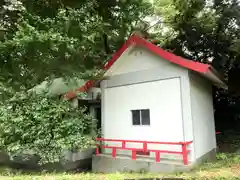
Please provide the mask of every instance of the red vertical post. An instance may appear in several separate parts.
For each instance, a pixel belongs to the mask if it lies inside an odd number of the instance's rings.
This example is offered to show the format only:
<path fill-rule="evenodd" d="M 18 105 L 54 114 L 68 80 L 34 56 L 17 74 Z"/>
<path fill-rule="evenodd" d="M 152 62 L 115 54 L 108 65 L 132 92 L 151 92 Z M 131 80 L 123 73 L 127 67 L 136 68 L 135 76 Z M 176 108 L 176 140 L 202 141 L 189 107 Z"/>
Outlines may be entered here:
<path fill-rule="evenodd" d="M 156 159 L 156 162 L 160 162 L 160 152 L 158 151 L 156 151 L 155 154 L 156 158 L 155 156 Z"/>
<path fill-rule="evenodd" d="M 96 147 L 96 155 L 97 155 L 101 154 L 99 152 L 99 148 L 97 144 Z"/>
<path fill-rule="evenodd" d="M 122 148 L 126 148 L 126 141 L 122 141 Z"/>
<path fill-rule="evenodd" d="M 185 165 L 188 165 L 188 156 L 187 149 L 187 145 L 183 143 L 182 146 L 182 151 L 183 161 Z"/>
<path fill-rule="evenodd" d="M 113 148 L 112 151 L 112 157 L 116 157 L 116 148 Z"/>
<path fill-rule="evenodd" d="M 146 155 L 147 152 L 147 142 L 143 142 L 143 150 Z"/>
<path fill-rule="evenodd" d="M 132 150 L 132 160 L 136 160 L 136 150 Z"/>

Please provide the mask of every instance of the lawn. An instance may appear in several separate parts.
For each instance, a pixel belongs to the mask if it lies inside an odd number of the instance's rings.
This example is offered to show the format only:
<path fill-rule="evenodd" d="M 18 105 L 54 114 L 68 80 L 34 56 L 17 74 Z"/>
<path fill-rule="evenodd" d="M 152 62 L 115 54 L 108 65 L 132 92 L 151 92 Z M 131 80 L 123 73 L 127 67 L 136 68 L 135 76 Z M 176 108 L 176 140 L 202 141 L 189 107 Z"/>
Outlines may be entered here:
<path fill-rule="evenodd" d="M 221 153 L 217 155 L 218 160 L 213 163 L 207 163 L 197 168 L 192 171 L 187 173 L 169 174 L 152 174 L 130 173 L 126 173 L 104 174 L 85 173 L 77 174 L 48 174 L 44 173 L 40 174 L 23 174 L 20 172 L 15 172 L 11 170 L 7 169 L 2 169 L 0 177 L 0 180 L 43 180 L 41 179 L 48 180 L 121 180 L 128 179 L 151 178 L 175 178 L 192 179 L 196 178 L 197 179 L 222 179 L 235 180 L 240 179 L 240 155 L 234 154 Z"/>

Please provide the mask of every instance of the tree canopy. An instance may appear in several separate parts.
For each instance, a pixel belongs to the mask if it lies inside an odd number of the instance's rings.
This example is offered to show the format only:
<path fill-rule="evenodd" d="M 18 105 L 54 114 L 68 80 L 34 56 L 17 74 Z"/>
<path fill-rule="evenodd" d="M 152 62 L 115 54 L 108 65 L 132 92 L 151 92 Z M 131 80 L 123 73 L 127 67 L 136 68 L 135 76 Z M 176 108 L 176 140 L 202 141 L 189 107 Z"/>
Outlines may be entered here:
<path fill-rule="evenodd" d="M 7 0 L 2 2 L 1 21 L 1 27 L 5 29 L 4 34 L 0 43 L 0 50 L 1 68 L 0 75 L 1 83 L 6 87 L 15 91 L 32 88 L 35 85 L 45 80 L 55 77 L 78 77 L 85 78 L 91 76 L 95 69 L 103 64 L 111 53 L 119 47 L 130 34 L 136 25 L 143 20 L 143 18 L 149 14 L 149 4 L 142 0 L 138 0 L 92 1 L 78 1 L 74 0 L 52 1 L 42 0 L 38 1 L 24 0 Z"/>
<path fill-rule="evenodd" d="M 165 26 L 167 33 L 163 34 L 157 25 L 154 30 L 156 37 L 164 37 L 164 42 L 160 41 L 161 45 L 167 49 L 169 49 L 176 54 L 193 60 L 211 64 L 224 75 L 226 81 L 231 81 L 239 83 L 237 81 L 239 74 L 239 63 L 240 59 L 239 54 L 240 13 L 240 6 L 239 1 L 235 0 L 228 1 L 220 0 L 206 1 L 208 0 L 156 0 L 154 4 L 156 13 L 161 16 L 161 23 L 160 27 Z M 223 129 L 228 127 L 235 128 L 239 127 L 239 120 L 240 102 L 238 96 L 233 96 L 233 91 L 225 91 L 221 89 L 215 89 L 214 94 L 215 115 L 217 127 Z M 229 77 L 229 73 L 233 71 L 238 72 Z"/>
<path fill-rule="evenodd" d="M 207 63 L 211 62 L 216 69 L 223 71 L 226 66 L 230 66 L 233 62 L 238 60 L 238 50 L 236 49 L 238 46 L 240 15 L 240 7 L 238 1 L 224 1 L 188 0 L 179 1 L 177 0 L 164 0 L 162 1 L 156 1 L 156 12 L 162 17 L 164 25 L 173 31 L 173 37 L 163 45 L 166 47 L 174 50 L 174 53 L 186 57 L 190 59 Z"/>
<path fill-rule="evenodd" d="M 0 86 L 3 97 L 1 103 L 0 113 L 1 117 L 0 144 L 1 148 L 11 153 L 27 151 L 31 150 L 40 156 L 42 162 L 53 162 L 58 161 L 63 150 L 68 150 L 72 151 L 91 147 L 97 131 L 93 123 L 94 118 L 87 113 L 85 107 L 73 108 L 69 102 L 56 99 L 57 97 L 31 93 L 25 94 L 29 90 L 41 91 L 49 80 L 57 81 L 62 85 L 62 78 L 71 78 L 68 82 L 75 80 L 80 84 L 84 79 L 93 78 L 108 58 L 124 41 L 129 36 L 139 23 L 143 22 L 145 17 L 150 14 L 150 4 L 142 0 L 123 0 L 101 1 L 93 0 L 89 1 L 85 0 L 80 1 L 78 0 L 41 0 L 37 1 L 27 0 L 6 0 L 1 2 L 0 19 Z M 52 87 L 53 94 L 60 89 Z M 41 86 L 34 87 L 42 82 Z M 95 132 L 93 135 L 91 131 Z"/>

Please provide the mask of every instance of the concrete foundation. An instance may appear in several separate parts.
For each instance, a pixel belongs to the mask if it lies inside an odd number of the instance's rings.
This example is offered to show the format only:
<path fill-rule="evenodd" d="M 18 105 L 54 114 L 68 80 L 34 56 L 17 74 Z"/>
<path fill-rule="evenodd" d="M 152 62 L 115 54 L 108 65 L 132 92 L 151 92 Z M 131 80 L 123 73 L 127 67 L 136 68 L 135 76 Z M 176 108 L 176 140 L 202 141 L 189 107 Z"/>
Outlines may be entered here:
<path fill-rule="evenodd" d="M 216 157 L 217 149 L 213 148 L 215 149 L 213 149 L 196 160 L 195 165 L 199 165 L 203 163 L 208 162 L 216 161 Z"/>
<path fill-rule="evenodd" d="M 145 158 L 137 158 L 136 160 L 132 160 L 130 157 L 124 156 L 118 156 L 115 158 L 113 158 L 109 155 L 104 155 L 102 154 L 98 156 L 93 156 L 92 163 L 92 171 L 95 172 L 111 173 L 120 172 L 141 172 L 164 173 L 181 172 L 188 171 L 192 169 L 192 164 L 187 165 L 183 165 L 182 162 L 174 161 L 160 160 L 162 161 L 158 163 L 153 160 L 155 159 Z"/>
<path fill-rule="evenodd" d="M 142 172 L 163 173 L 167 173 L 184 172 L 189 171 L 198 165 L 199 165 L 207 161 L 214 161 L 216 158 L 216 149 L 214 149 L 199 158 L 193 163 L 190 162 L 188 165 L 184 165 L 182 161 L 174 160 L 161 159 L 161 162 L 155 162 L 155 158 L 137 157 L 137 159 L 132 161 L 131 156 L 127 156 L 119 155 L 115 158 L 112 158 L 111 154 L 101 154 L 97 156 L 95 154 L 92 159 L 92 171 L 95 172 L 109 173 L 122 172 Z"/>
<path fill-rule="evenodd" d="M 40 156 L 38 156 L 32 151 L 26 151 L 23 153 L 17 153 L 14 155 L 10 157 L 9 154 L 3 151 L 0 151 L 0 166 L 9 167 L 15 169 L 21 170 L 24 172 L 35 172 L 33 171 L 39 172 L 43 171 L 52 172 L 56 172 L 77 171 L 81 172 L 89 170 L 91 170 L 92 162 L 92 156 L 95 152 L 95 148 L 87 148 L 89 149 L 84 149 L 74 152 L 67 150 L 65 150 L 62 154 L 62 159 L 58 162 L 52 163 L 48 163 L 41 165 L 39 164 Z"/>

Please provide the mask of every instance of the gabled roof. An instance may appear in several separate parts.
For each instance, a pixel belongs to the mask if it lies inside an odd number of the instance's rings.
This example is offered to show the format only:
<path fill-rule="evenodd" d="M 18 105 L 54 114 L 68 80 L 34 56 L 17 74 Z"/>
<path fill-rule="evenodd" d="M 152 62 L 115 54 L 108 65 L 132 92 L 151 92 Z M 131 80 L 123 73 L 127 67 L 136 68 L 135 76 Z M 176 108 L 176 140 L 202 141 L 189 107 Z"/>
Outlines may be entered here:
<path fill-rule="evenodd" d="M 208 64 L 205 64 L 198 62 L 186 59 L 171 53 L 161 48 L 142 38 L 134 34 L 123 44 L 123 45 L 118 51 L 114 53 L 112 57 L 104 66 L 104 70 L 108 70 L 118 59 L 125 51 L 125 50 L 134 45 L 143 47 L 164 59 L 172 63 L 180 66 L 189 70 L 199 73 L 217 84 L 221 87 L 226 88 L 226 86 L 223 80 L 221 80 L 220 76 L 212 66 Z M 86 91 L 92 87 L 94 86 L 95 82 L 91 80 L 88 80 L 84 85 L 79 88 L 75 90 L 75 92 L 72 91 L 67 93 L 65 96 L 68 99 L 74 98 L 76 96 L 76 92 L 82 92 Z"/>

